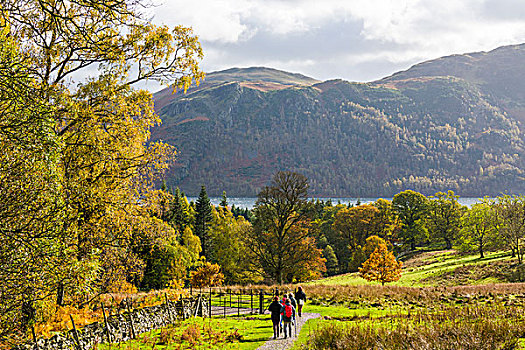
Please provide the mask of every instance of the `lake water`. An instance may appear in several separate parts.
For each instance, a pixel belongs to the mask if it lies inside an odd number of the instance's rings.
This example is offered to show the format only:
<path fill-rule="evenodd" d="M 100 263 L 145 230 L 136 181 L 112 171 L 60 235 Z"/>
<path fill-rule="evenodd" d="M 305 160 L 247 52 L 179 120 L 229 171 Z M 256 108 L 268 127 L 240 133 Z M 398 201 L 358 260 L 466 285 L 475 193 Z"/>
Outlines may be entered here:
<path fill-rule="evenodd" d="M 314 199 L 325 200 L 323 201 L 331 200 L 334 205 L 340 203 L 346 205 L 350 203 L 355 205 L 359 200 L 363 204 L 375 202 L 379 197 L 377 198 L 312 198 Z M 233 198 L 227 198 L 228 205 L 235 205 L 235 207 L 245 208 L 252 209 L 254 206 L 257 198 L 253 197 L 243 197 L 237 198 L 231 197 Z M 470 207 L 475 203 L 480 202 L 479 198 L 460 197 L 457 201 L 461 204 Z M 222 197 L 210 197 L 211 203 L 216 206 L 221 202 Z M 196 201 L 198 197 L 188 197 L 188 201 Z M 383 198 L 391 201 L 393 198 Z"/>

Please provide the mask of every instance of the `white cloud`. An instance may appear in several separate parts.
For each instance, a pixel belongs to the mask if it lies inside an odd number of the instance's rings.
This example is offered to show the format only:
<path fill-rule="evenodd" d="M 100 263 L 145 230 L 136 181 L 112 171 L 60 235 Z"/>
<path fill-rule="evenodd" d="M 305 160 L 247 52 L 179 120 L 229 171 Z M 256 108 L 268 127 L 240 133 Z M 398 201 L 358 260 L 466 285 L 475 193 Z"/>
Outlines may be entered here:
<path fill-rule="evenodd" d="M 182 24 L 193 27 L 194 31 L 202 40 L 224 42 L 235 42 L 242 39 L 248 39 L 251 35 L 250 29 L 244 24 L 242 19 L 245 14 L 249 12 L 250 6 L 248 1 L 244 0 L 224 0 L 200 1 L 161 0 L 157 0 L 158 7 L 154 11 L 154 22 L 170 25 Z"/>
<path fill-rule="evenodd" d="M 337 76 L 337 71 L 341 72 L 340 77 L 352 80 L 357 76 L 373 76 L 374 62 L 380 67 L 375 74 L 383 74 L 385 67 L 403 67 L 424 60 L 451 54 L 487 50 L 500 46 L 525 42 L 525 10 L 521 0 L 368 0 L 194 0 L 190 2 L 179 0 L 164 0 L 164 4 L 156 9 L 156 21 L 170 25 L 182 24 L 193 27 L 203 44 L 205 51 L 204 67 L 217 67 L 259 65 L 273 65 L 277 68 L 290 67 L 294 72 L 301 68 L 319 78 Z M 370 72 L 360 72 L 354 76 L 343 76 L 359 69 L 368 69 Z"/>

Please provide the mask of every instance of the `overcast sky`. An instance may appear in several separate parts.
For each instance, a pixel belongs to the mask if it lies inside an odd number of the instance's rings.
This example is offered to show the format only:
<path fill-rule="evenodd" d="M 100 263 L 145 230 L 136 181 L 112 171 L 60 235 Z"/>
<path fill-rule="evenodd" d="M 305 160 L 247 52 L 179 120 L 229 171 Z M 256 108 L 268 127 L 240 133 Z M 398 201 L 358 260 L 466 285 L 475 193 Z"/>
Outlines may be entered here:
<path fill-rule="evenodd" d="M 207 72 L 236 67 L 264 66 L 304 74 L 321 80 L 340 78 L 351 81 L 371 81 L 408 68 L 415 63 L 451 54 L 490 50 L 503 45 L 525 43 L 525 0 L 280 0 L 154 0 L 159 4 L 154 10 L 153 22 L 159 24 L 191 26 L 200 39 L 205 56 L 201 67 Z"/>

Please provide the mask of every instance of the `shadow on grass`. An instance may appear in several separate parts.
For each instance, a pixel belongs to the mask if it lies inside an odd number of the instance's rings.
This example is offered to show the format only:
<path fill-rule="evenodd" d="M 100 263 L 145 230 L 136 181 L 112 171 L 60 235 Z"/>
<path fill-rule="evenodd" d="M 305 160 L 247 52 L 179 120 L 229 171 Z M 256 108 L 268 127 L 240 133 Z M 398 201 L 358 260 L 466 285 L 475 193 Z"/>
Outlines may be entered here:
<path fill-rule="evenodd" d="M 461 265 L 469 264 L 469 265 L 478 263 L 479 262 L 488 262 L 494 260 L 498 260 L 507 257 L 511 256 L 511 252 L 501 252 L 503 253 L 498 253 L 491 256 L 487 256 L 483 258 L 479 258 L 479 256 L 471 256 L 471 258 L 461 261 Z M 451 260 L 445 263 L 440 263 L 437 266 L 434 264 L 425 265 L 421 268 L 416 271 L 421 272 L 435 270 L 441 270 L 450 267 L 458 265 L 458 260 L 462 259 L 462 254 L 455 254 L 454 256 L 459 258 L 454 260 L 451 256 Z M 464 256 L 468 256 L 471 254 L 467 254 Z M 440 271 L 435 271 L 438 273 Z"/>
<path fill-rule="evenodd" d="M 240 340 L 239 343 L 248 343 L 261 342 L 265 342 L 271 338 L 271 336 L 267 337 L 263 337 L 248 339 L 244 340 Z"/>

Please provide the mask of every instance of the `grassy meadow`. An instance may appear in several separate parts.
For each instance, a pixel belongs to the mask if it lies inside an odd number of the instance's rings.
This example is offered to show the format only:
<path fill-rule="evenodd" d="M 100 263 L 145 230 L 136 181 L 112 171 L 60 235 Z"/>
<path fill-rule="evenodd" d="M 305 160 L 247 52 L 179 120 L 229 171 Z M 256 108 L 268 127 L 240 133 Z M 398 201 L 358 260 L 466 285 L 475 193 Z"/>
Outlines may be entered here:
<path fill-rule="evenodd" d="M 496 252 L 488 254 L 482 259 L 475 255 L 461 255 L 450 249 L 449 251 L 423 252 L 406 261 L 401 279 L 384 287 L 364 280 L 356 274 L 340 275 L 312 282 L 305 285 L 310 297 L 307 307 L 308 312 L 319 312 L 323 318 L 308 321 L 293 349 L 525 349 L 525 283 L 507 283 L 512 277 L 512 269 L 517 265 L 507 252 Z"/>
<path fill-rule="evenodd" d="M 525 283 L 508 283 L 508 269 L 516 264 L 508 253 L 500 252 L 489 253 L 483 260 L 474 255 L 460 255 L 452 250 L 448 251 L 422 252 L 406 261 L 401 280 L 382 286 L 377 283 L 369 283 L 354 274 L 341 275 L 303 284 L 309 299 L 305 307 L 305 312 L 321 314 L 321 318 L 309 320 L 303 328 L 294 346 L 294 350 L 307 349 L 525 349 Z M 271 337 L 272 331 L 269 315 L 205 319 L 199 318 L 179 322 L 167 328 L 144 334 L 132 342 L 99 346 L 99 350 L 114 349 L 256 349 Z M 292 290 L 295 286 L 281 286 L 279 290 Z"/>
<path fill-rule="evenodd" d="M 509 265 L 515 265 L 514 261 L 510 259 L 510 252 L 492 252 L 486 253 L 484 258 L 480 260 L 479 255 L 462 255 L 453 250 L 442 251 L 422 252 L 405 262 L 402 275 L 399 281 L 390 283 L 388 285 L 415 287 L 434 286 L 438 285 L 442 286 L 459 285 L 484 284 L 507 282 L 510 276 L 506 275 Z M 339 285 L 343 286 L 360 285 L 379 285 L 379 282 L 369 282 L 362 278 L 356 273 L 333 276 L 304 284 L 309 286 L 322 285 Z"/>

